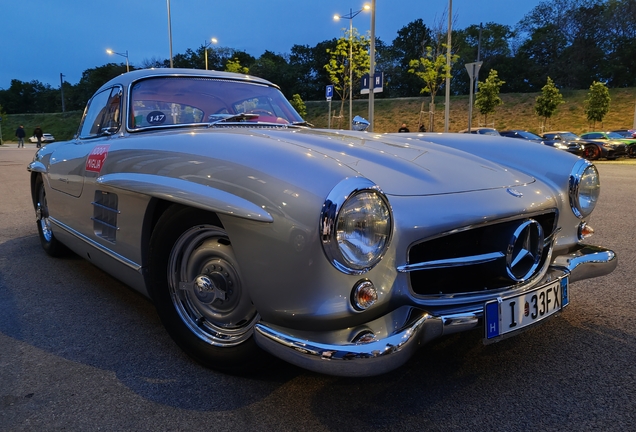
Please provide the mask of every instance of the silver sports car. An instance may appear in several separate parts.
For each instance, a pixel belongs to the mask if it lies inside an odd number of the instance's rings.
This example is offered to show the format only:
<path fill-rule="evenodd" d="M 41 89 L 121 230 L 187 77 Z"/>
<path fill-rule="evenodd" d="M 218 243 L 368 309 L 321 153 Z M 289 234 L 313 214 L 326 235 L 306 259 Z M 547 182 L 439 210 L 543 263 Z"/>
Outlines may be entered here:
<path fill-rule="evenodd" d="M 578 280 L 609 274 L 618 264 L 613 251 L 586 243 L 593 230 L 587 223 L 599 197 L 600 183 L 596 167 L 584 159 L 537 144 L 509 143 L 510 138 L 462 134 L 377 134 L 361 131 L 310 129 L 274 84 L 251 76 L 199 70 L 161 69 L 133 71 L 107 82 L 89 101 L 75 139 L 51 144 L 38 151 L 29 167 L 39 238 L 48 255 L 57 256 L 71 250 L 153 300 L 162 322 L 175 342 L 198 362 L 223 371 L 248 371 L 265 365 L 272 355 L 311 370 L 334 375 L 367 376 L 387 372 L 403 364 L 424 342 L 459 331 L 482 328 L 484 341 L 490 343 L 515 334 L 561 311 L 577 295 L 569 286 Z"/>

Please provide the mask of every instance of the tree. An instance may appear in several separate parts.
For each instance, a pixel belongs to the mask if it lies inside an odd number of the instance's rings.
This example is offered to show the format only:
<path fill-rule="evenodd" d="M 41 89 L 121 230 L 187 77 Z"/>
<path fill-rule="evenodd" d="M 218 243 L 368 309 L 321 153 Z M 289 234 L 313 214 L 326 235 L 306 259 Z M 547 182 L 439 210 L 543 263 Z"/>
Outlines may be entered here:
<path fill-rule="evenodd" d="M 522 77 L 524 75 L 510 71 L 510 64 L 513 59 L 511 46 L 516 33 L 508 26 L 490 22 L 484 25 L 472 25 L 462 30 L 454 31 L 452 36 L 453 42 L 457 47 L 454 51 L 459 57 L 452 70 L 452 94 L 465 94 L 469 93 L 470 83 L 469 76 L 466 72 L 465 64 L 477 61 L 478 57 L 482 63 L 480 74 L 486 76 L 491 69 L 496 67 L 502 76 L 507 75 L 513 78 L 518 75 Z"/>
<path fill-rule="evenodd" d="M 202 47 L 195 51 L 189 48 L 183 54 L 179 53 L 173 56 L 173 66 L 176 68 L 193 68 L 204 69 L 204 52 Z M 167 64 L 166 67 L 169 67 L 169 62 L 170 61 L 166 60 Z"/>
<path fill-rule="evenodd" d="M 611 100 L 607 86 L 603 83 L 595 81 L 589 88 L 588 96 L 585 102 L 585 111 L 588 122 L 593 122 L 593 128 L 596 128 L 596 122 L 598 121 L 602 123 L 605 116 L 609 111 L 610 103 Z"/>
<path fill-rule="evenodd" d="M 548 76 L 546 85 L 542 89 L 542 94 L 536 98 L 535 111 L 537 115 L 543 118 L 542 125 L 542 130 L 544 130 L 548 119 L 553 115 L 560 104 L 564 103 L 563 98 L 558 88 L 554 85 L 554 81 Z"/>
<path fill-rule="evenodd" d="M 417 19 L 398 30 L 397 35 L 390 46 L 385 47 L 376 45 L 376 53 L 377 57 L 376 70 L 384 71 L 386 79 L 385 86 L 389 97 L 405 97 L 418 95 L 421 88 L 421 82 L 418 77 L 408 72 L 410 60 L 425 56 L 427 46 L 432 46 L 433 39 L 431 29 L 425 25 L 422 19 Z"/>
<path fill-rule="evenodd" d="M 606 61 L 602 64 L 607 82 L 609 87 L 636 87 L 636 24 L 636 3 L 632 0 L 612 0 L 607 3 L 607 10 L 604 16 L 607 35 L 604 39 L 606 43 L 601 46 L 607 56 Z"/>
<path fill-rule="evenodd" d="M 263 78 L 279 85 L 284 95 L 288 98 L 292 96 L 292 88 L 296 81 L 293 75 L 293 71 L 286 57 L 269 51 L 265 51 L 249 68 L 250 74 Z"/>
<path fill-rule="evenodd" d="M 354 27 L 351 34 L 346 30 L 345 37 L 338 39 L 335 48 L 328 48 L 327 51 L 330 56 L 329 62 L 324 66 L 334 87 L 335 92 L 340 96 L 341 100 L 340 112 L 338 122 L 338 128 L 340 127 L 343 116 L 344 105 L 345 101 L 349 99 L 349 93 L 355 81 L 358 81 L 364 74 L 369 72 L 370 66 L 370 60 L 368 52 L 369 42 L 368 38 L 357 34 L 357 30 Z"/>
<path fill-rule="evenodd" d="M 299 94 L 294 94 L 291 100 L 290 101 L 291 104 L 301 117 L 304 118 L 307 114 L 306 106 Z"/>
<path fill-rule="evenodd" d="M 303 100 L 317 100 L 323 98 L 325 93 L 325 86 L 331 84 L 328 73 L 324 65 L 328 63 L 330 59 L 329 50 L 335 49 L 337 44 L 336 38 L 321 42 L 314 47 L 310 47 L 306 45 L 293 45 L 289 59 L 289 63 L 293 73 L 294 82 L 290 90 L 291 94 L 299 94 Z"/>
<path fill-rule="evenodd" d="M 88 69 L 83 72 L 82 77 L 76 87 L 76 91 L 72 93 L 71 105 L 75 107 L 84 107 L 88 101 L 99 88 L 109 80 L 126 72 L 126 64 L 121 64 L 109 63 L 99 67 Z"/>
<path fill-rule="evenodd" d="M 426 47 L 426 56 L 419 59 L 410 60 L 408 72 L 414 74 L 424 81 L 425 85 L 420 91 L 421 94 L 427 92 L 431 94 L 430 112 L 434 113 L 434 107 L 435 97 L 437 92 L 447 78 L 450 77 L 450 71 L 452 67 L 452 63 L 456 61 L 458 57 L 457 55 L 451 55 L 451 67 L 447 65 L 446 54 L 439 54 L 435 56 L 431 47 Z M 430 118 L 429 131 L 433 132 L 434 118 L 434 114 Z"/>
<path fill-rule="evenodd" d="M 496 107 L 503 104 L 502 100 L 499 96 L 500 88 L 506 82 L 499 79 L 497 71 L 493 69 L 489 72 L 489 75 L 484 82 L 479 81 L 478 90 L 475 100 L 475 104 L 481 114 L 485 116 L 484 124 L 488 125 L 487 120 L 488 114 L 494 113 Z"/>
<path fill-rule="evenodd" d="M 236 59 L 231 59 L 227 61 L 225 67 L 225 71 L 230 72 L 245 74 L 249 74 L 249 68 L 241 65 L 239 60 L 235 58 Z"/>
<path fill-rule="evenodd" d="M 3 118 L 6 118 L 6 113 L 5 113 L 3 108 L 1 104 L 0 107 L 0 145 L 2 145 L 4 141 L 3 138 L 2 128 L 2 124 Z"/>

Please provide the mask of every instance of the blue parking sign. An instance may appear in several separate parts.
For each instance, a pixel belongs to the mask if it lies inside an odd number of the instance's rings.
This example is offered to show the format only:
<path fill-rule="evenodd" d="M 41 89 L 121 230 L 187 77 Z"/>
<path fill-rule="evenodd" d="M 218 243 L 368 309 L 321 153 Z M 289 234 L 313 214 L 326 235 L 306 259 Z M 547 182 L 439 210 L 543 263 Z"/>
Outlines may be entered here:
<path fill-rule="evenodd" d="M 328 101 L 332 99 L 334 90 L 334 86 L 332 85 L 327 85 L 326 88 L 326 92 L 325 94 Z"/>

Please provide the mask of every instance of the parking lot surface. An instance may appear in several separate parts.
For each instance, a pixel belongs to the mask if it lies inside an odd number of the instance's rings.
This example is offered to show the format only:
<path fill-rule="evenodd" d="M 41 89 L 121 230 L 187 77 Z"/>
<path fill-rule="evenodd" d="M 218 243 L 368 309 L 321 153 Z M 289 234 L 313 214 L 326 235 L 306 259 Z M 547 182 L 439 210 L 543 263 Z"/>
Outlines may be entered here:
<path fill-rule="evenodd" d="M 262 375 L 246 377 L 227 375 L 203 368 L 185 356 L 164 331 L 151 302 L 78 257 L 52 259 L 40 247 L 29 192 L 29 175 L 25 168 L 36 149 L 1 146 L 0 151 L 0 431 L 91 430 L 287 431 L 376 430 L 477 430 L 481 431 L 574 430 L 636 430 L 636 297 L 634 293 L 634 265 L 636 258 L 633 223 L 635 211 L 636 167 L 629 163 L 598 163 L 602 184 L 601 199 L 589 223 L 597 230 L 592 242 L 614 249 L 620 258 L 617 270 L 609 276 L 575 283 L 570 287 L 571 303 L 561 315 L 520 335 L 492 345 L 483 345 L 479 331 L 443 338 L 421 349 L 404 367 L 380 377 L 354 379 L 324 376 L 279 363 Z"/>

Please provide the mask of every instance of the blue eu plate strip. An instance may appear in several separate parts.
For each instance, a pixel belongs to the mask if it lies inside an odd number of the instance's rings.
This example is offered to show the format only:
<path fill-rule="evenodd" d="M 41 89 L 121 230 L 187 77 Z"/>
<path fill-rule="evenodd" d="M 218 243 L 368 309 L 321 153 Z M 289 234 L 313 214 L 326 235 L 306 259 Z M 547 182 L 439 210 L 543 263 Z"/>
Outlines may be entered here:
<path fill-rule="evenodd" d="M 497 301 L 486 304 L 486 335 L 487 339 L 499 336 L 499 305 Z"/>

